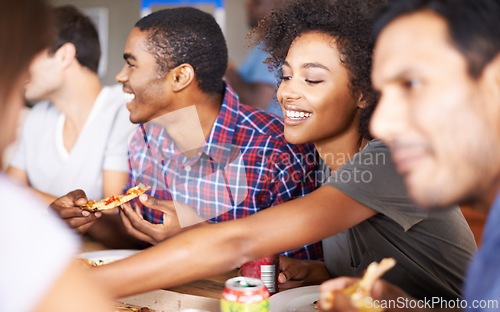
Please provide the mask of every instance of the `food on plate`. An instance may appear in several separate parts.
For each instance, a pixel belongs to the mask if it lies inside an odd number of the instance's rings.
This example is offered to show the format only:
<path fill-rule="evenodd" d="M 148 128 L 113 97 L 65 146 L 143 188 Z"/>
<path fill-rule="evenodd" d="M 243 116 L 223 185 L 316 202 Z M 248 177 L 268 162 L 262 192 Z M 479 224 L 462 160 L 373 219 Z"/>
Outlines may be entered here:
<path fill-rule="evenodd" d="M 340 292 L 349 296 L 352 304 L 359 311 L 375 312 L 385 310 L 371 300 L 371 290 L 375 281 L 383 275 L 393 267 L 395 266 L 396 262 L 393 258 L 383 258 L 380 263 L 373 262 L 368 266 L 362 279 L 358 282 Z M 335 292 L 321 292 L 320 307 L 325 310 L 331 310 L 334 305 Z"/>
<path fill-rule="evenodd" d="M 83 258 L 79 258 L 79 260 L 84 266 L 89 267 L 95 267 L 110 263 L 115 261 L 118 259 L 104 259 L 94 260 Z"/>
<path fill-rule="evenodd" d="M 319 310 L 320 309 L 319 306 L 319 300 L 315 300 L 313 303 L 313 305 L 314 309 Z"/>
<path fill-rule="evenodd" d="M 86 204 L 79 207 L 85 210 L 95 211 L 99 211 L 111 209 L 119 206 L 139 196 L 149 190 L 151 186 L 145 186 L 141 183 L 134 187 L 129 189 L 124 195 L 111 196 L 97 201 L 93 200 L 89 200 Z"/>
<path fill-rule="evenodd" d="M 146 307 L 137 307 L 123 304 L 119 304 L 115 306 L 115 312 L 155 312 Z"/>

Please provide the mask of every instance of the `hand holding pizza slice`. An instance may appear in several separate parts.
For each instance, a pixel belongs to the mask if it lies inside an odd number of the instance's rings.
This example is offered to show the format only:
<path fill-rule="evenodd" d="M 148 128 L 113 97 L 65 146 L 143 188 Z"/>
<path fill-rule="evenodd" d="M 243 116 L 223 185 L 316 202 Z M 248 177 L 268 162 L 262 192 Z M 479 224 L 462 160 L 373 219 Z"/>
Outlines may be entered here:
<path fill-rule="evenodd" d="M 111 209 L 119 206 L 127 202 L 128 202 L 144 193 L 152 187 L 148 186 L 145 186 L 141 183 L 134 187 L 129 189 L 124 195 L 111 196 L 97 201 L 93 200 L 89 200 L 86 204 L 79 207 L 85 210 L 94 211 L 99 211 Z"/>
<path fill-rule="evenodd" d="M 383 258 L 380 263 L 373 262 L 368 266 L 362 279 L 353 285 L 340 292 L 347 295 L 348 295 L 353 306 L 359 311 L 376 312 L 383 311 L 383 309 L 377 306 L 371 299 L 371 290 L 375 281 L 383 275 L 393 267 L 395 266 L 396 262 L 393 258 Z M 325 293 L 321 293 L 320 303 L 320 307 L 325 310 L 330 310 L 334 307 L 335 292 L 330 291 Z"/>

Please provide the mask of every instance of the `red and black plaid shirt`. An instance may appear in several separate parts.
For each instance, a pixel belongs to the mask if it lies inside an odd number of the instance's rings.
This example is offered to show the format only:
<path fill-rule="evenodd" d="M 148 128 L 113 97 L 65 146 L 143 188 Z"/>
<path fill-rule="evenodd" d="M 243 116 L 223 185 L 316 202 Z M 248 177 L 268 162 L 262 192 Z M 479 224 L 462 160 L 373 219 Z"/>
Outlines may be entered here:
<path fill-rule="evenodd" d="M 304 195 L 314 190 L 316 185 L 317 155 L 313 145 L 288 145 L 284 138 L 282 120 L 276 116 L 239 103 L 238 99 L 233 90 L 226 85 L 225 96 L 219 113 L 208 138 L 198 154 L 190 159 L 184 156 L 162 126 L 151 122 L 140 126 L 131 138 L 129 149 L 130 172 L 129 187 L 136 185 L 140 182 L 151 187 L 148 194 L 157 198 L 176 201 L 188 205 L 208 222 L 220 222 L 245 217 L 264 209 Z M 321 243 L 317 243 L 283 253 L 288 256 L 305 259 L 322 259 Z M 144 207 L 143 214 L 145 219 L 153 223 L 162 223 L 163 213 Z"/>

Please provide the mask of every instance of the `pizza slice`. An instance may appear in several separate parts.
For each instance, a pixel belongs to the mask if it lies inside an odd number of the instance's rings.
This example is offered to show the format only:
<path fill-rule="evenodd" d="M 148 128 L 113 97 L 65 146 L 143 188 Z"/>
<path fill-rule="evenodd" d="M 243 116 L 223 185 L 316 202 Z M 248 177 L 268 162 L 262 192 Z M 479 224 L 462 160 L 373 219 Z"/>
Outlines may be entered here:
<path fill-rule="evenodd" d="M 376 305 L 371 298 L 371 290 L 375 281 L 382 276 L 393 267 L 395 266 L 396 262 L 393 258 L 383 258 L 380 263 L 373 262 L 368 266 L 362 279 L 358 282 L 340 292 L 349 296 L 351 301 L 351 304 L 360 311 L 375 312 L 384 311 L 381 307 Z M 328 292 L 324 293 L 321 293 L 320 304 L 321 308 L 325 310 L 331 310 L 334 304 L 335 292 Z"/>
<path fill-rule="evenodd" d="M 97 201 L 93 200 L 89 200 L 86 204 L 79 207 L 85 210 L 94 211 L 99 211 L 111 209 L 119 206 L 127 202 L 128 202 L 144 193 L 152 187 L 148 186 L 145 186 L 141 183 L 134 187 L 129 189 L 124 195 L 116 195 L 105 198 Z"/>

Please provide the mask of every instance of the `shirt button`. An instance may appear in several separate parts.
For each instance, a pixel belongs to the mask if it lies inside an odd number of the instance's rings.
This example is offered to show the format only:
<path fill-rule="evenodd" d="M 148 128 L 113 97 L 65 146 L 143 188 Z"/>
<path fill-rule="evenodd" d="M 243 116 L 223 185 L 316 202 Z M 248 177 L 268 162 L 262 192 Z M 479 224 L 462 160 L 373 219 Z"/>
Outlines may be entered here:
<path fill-rule="evenodd" d="M 186 165 L 184 168 L 186 172 L 190 172 L 192 168 L 191 167 L 190 165 Z"/>

